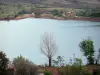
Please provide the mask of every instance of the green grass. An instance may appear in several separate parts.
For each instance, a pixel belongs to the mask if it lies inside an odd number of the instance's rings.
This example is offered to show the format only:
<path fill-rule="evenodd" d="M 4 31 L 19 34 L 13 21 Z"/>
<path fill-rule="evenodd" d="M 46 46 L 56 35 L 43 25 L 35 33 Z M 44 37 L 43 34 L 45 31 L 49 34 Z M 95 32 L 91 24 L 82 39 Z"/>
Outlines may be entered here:
<path fill-rule="evenodd" d="M 5 18 L 10 15 L 15 16 L 17 13 L 22 11 L 23 10 L 30 11 L 33 7 L 34 9 L 34 5 L 24 4 L 23 5 L 19 4 L 9 4 L 5 5 L 0 5 L 0 18 Z"/>

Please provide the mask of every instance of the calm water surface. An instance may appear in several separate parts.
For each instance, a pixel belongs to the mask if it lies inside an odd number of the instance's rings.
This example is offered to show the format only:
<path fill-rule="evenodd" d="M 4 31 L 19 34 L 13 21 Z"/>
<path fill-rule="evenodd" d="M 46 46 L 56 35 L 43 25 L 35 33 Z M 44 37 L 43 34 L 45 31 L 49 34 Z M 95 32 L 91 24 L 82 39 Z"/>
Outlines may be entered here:
<path fill-rule="evenodd" d="M 80 48 L 78 46 L 80 41 L 84 40 L 82 39 L 91 38 L 94 42 L 95 50 L 99 50 L 97 49 L 100 48 L 100 22 L 96 22 L 82 21 L 69 20 L 65 21 L 61 20 L 43 19 L 22 19 L 24 20 L 12 21 L 0 21 L 0 49 L 4 51 L 11 60 L 15 57 L 20 55 L 20 54 L 27 58 L 31 60 L 35 63 L 37 64 L 41 64 L 46 63 L 47 60 L 45 56 L 40 53 L 40 41 L 41 37 L 45 32 L 52 33 L 53 33 L 54 37 L 55 37 L 58 48 L 57 54 L 55 55 L 59 55 L 64 56 L 65 59 L 68 64 L 70 62 L 68 61 L 71 56 L 72 58 L 74 53 L 75 53 L 75 57 L 79 57 L 82 58 L 84 63 L 86 62 L 86 59 L 85 59 L 80 51 Z"/>

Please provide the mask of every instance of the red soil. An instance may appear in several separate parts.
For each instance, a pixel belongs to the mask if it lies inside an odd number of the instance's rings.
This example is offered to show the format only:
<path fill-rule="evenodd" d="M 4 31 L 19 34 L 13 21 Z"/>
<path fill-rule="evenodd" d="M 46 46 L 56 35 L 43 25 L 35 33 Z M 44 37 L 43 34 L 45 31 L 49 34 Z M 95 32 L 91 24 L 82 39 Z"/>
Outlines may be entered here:
<path fill-rule="evenodd" d="M 46 18 L 60 20 L 78 20 L 89 21 L 100 22 L 100 18 L 93 18 L 85 17 L 81 17 L 69 18 L 66 19 L 61 17 L 54 17 L 51 15 L 47 14 L 43 14 L 38 17 L 40 18 Z M 7 21 L 12 20 L 18 20 L 28 18 L 35 18 L 35 15 L 29 14 L 24 14 L 23 16 L 19 16 L 15 18 L 4 18 L 2 19 L 1 17 L 0 21 L 2 21 L 9 20 Z"/>
<path fill-rule="evenodd" d="M 57 68 L 49 67 L 45 68 L 40 68 L 40 71 L 47 71 L 45 70 L 52 72 L 53 74 L 54 75 L 59 75 L 59 70 L 58 72 Z"/>

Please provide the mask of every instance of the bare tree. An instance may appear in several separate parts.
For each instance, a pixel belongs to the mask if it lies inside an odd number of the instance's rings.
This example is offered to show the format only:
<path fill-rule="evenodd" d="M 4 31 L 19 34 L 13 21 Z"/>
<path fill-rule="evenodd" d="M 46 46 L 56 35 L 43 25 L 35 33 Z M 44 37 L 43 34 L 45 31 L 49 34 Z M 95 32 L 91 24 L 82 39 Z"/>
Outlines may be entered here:
<path fill-rule="evenodd" d="M 55 54 L 57 50 L 56 41 L 54 39 L 52 34 L 46 33 L 42 36 L 42 38 L 40 48 L 41 52 L 48 58 L 49 62 L 49 67 L 51 67 L 52 63 L 51 65 L 52 58 Z"/>

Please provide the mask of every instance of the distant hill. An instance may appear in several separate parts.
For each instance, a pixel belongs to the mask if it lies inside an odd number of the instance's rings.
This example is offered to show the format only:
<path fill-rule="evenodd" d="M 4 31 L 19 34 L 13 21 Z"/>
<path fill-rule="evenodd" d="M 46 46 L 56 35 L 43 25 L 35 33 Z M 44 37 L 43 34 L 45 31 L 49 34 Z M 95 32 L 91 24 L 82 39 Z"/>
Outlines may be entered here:
<path fill-rule="evenodd" d="M 49 6 L 47 5 L 54 7 L 65 7 L 78 8 L 82 8 L 86 7 L 93 8 L 100 8 L 100 0 L 0 0 L 0 2 L 5 3 L 30 3 L 35 4 L 33 3 L 46 5 Z"/>

